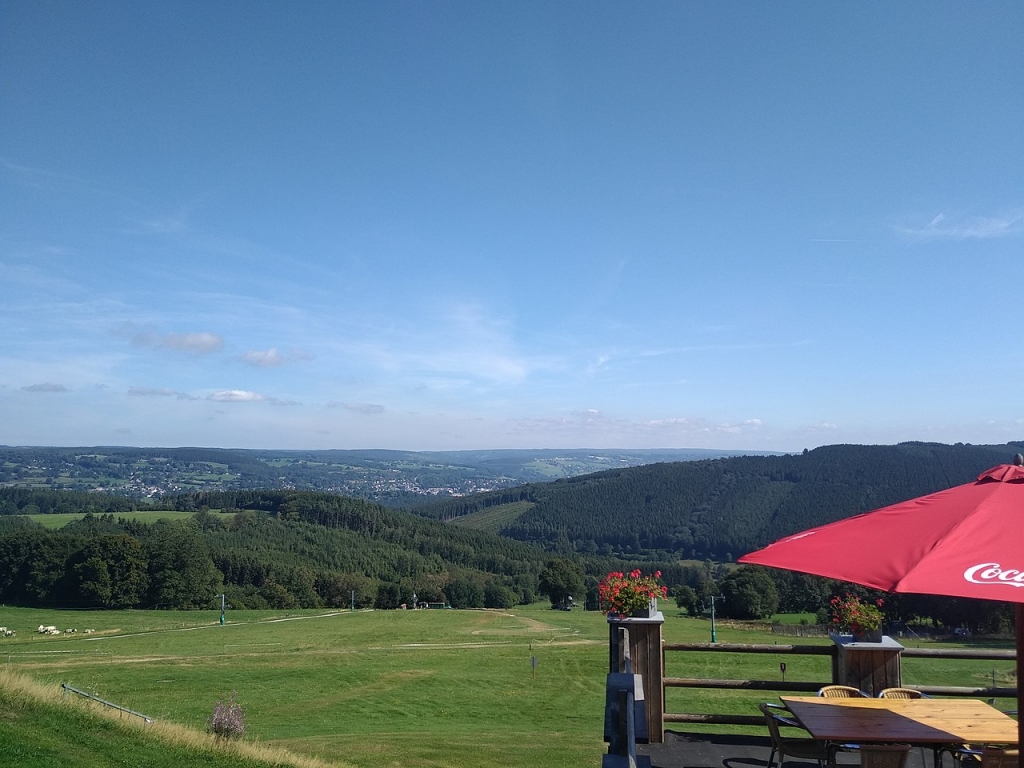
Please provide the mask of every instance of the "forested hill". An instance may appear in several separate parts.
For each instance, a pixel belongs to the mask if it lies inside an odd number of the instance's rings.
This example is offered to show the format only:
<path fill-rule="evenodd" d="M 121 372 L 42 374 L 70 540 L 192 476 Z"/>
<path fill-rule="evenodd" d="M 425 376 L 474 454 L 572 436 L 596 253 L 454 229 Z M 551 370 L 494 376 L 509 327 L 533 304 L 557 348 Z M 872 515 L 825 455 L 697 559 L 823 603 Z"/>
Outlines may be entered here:
<path fill-rule="evenodd" d="M 1014 454 L 1024 450 L 1024 441 L 1000 446 L 950 445 L 926 443 L 905 443 L 892 446 L 837 445 L 818 448 L 799 455 L 735 457 L 693 462 L 656 464 L 599 473 L 417 506 L 413 512 L 449 521 L 501 505 L 516 503 L 523 510 L 499 531 L 510 538 L 541 543 L 552 549 L 591 553 L 729 560 L 787 534 L 969 481 L 990 466 L 1011 461 Z"/>
<path fill-rule="evenodd" d="M 464 530 L 360 500 L 332 494 L 278 490 L 205 493 L 187 496 L 188 508 L 198 510 L 188 521 L 162 519 L 153 511 L 150 523 L 101 511 L 109 496 L 46 490 L 0 489 L 0 604 L 93 608 L 208 608 L 221 591 L 236 608 L 348 606 L 352 603 L 391 609 L 409 601 L 414 590 L 425 600 L 449 603 L 457 607 L 504 607 L 534 600 L 541 570 L 548 557 L 537 547 L 480 531 Z M 47 529 L 24 514 L 30 506 L 32 512 L 85 511 L 86 516 L 59 529 Z M 167 506 L 184 507 L 184 496 Z"/>

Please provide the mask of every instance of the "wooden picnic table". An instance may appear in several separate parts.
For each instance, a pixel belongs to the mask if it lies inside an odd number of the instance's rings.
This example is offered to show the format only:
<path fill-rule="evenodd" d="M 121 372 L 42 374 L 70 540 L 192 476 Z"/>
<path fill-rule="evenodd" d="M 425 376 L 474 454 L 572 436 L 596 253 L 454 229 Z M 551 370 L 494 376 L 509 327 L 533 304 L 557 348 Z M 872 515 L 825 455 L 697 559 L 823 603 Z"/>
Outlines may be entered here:
<path fill-rule="evenodd" d="M 986 703 L 975 699 L 890 699 L 784 696 L 780 698 L 793 714 L 796 720 L 818 740 L 845 743 L 906 743 L 932 747 L 938 753 L 942 748 L 970 744 L 1017 745 L 1017 721 Z"/>

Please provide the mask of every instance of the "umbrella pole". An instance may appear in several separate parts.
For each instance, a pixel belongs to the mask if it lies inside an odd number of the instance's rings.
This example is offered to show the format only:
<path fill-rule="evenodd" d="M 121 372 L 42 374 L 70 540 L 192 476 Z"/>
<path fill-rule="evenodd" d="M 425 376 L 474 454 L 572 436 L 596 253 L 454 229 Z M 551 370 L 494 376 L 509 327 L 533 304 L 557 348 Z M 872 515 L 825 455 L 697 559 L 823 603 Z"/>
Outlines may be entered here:
<path fill-rule="evenodd" d="M 1024 687 L 1022 683 L 1024 679 L 1024 651 L 1022 644 L 1024 640 L 1024 604 L 1016 602 L 1015 611 L 1016 666 L 1017 707 L 1018 715 L 1018 737 L 1019 767 L 1024 768 L 1024 762 L 1020 757 L 1024 752 L 1024 717 L 1022 708 Z"/>

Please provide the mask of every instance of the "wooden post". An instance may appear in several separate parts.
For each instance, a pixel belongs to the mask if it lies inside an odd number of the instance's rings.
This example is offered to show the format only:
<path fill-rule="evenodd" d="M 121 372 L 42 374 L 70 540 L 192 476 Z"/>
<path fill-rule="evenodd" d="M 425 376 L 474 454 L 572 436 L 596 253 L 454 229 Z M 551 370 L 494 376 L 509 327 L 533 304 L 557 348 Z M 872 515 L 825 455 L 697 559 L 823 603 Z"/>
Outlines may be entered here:
<path fill-rule="evenodd" d="M 662 743 L 664 739 L 664 674 L 662 644 L 662 626 L 665 616 L 659 611 L 649 618 L 635 618 L 609 619 L 610 633 L 610 665 L 617 666 L 617 661 L 622 655 L 619 647 L 620 627 L 628 630 L 628 649 L 633 673 L 640 675 L 643 681 L 643 691 L 647 722 L 648 739 L 652 743 Z M 620 669 L 610 669 L 610 672 L 620 672 Z"/>
<path fill-rule="evenodd" d="M 851 635 L 831 635 L 832 639 L 836 644 L 838 649 L 833 670 L 833 679 L 836 684 L 852 686 L 874 697 L 885 688 L 901 686 L 901 654 L 904 647 L 888 636 L 883 636 L 882 642 L 855 642 Z"/>
<path fill-rule="evenodd" d="M 1024 604 L 1017 603 L 1015 607 L 1015 639 L 1017 650 L 1015 666 L 1016 670 L 1017 699 L 1019 708 L 1022 696 L 1022 675 L 1024 675 L 1024 653 L 1021 653 L 1021 644 L 1024 639 Z M 1024 768 L 1024 717 L 1018 717 L 1018 762 L 1019 768 Z"/>

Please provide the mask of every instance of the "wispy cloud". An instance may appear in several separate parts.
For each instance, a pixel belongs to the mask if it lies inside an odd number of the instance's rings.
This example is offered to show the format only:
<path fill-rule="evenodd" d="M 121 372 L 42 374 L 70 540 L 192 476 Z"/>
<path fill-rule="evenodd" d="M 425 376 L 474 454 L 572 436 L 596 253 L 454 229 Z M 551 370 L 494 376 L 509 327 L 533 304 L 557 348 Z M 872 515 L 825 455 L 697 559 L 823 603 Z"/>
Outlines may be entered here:
<path fill-rule="evenodd" d="M 216 391 L 210 394 L 207 399 L 216 402 L 259 402 L 267 400 L 266 396 L 252 391 L 232 389 L 234 390 L 222 390 Z"/>
<path fill-rule="evenodd" d="M 292 400 L 286 400 L 274 397 L 267 397 L 266 402 L 273 406 L 296 406 L 302 404 L 298 401 Z"/>
<path fill-rule="evenodd" d="M 161 335 L 152 333 L 140 333 L 132 336 L 132 342 L 135 346 L 165 349 L 193 354 L 202 355 L 220 351 L 224 344 L 223 340 L 219 335 L 208 332 L 199 332 L 195 333 L 170 333 Z"/>
<path fill-rule="evenodd" d="M 370 403 L 363 403 L 341 402 L 334 401 L 327 404 L 327 408 L 342 408 L 349 411 L 365 415 L 370 415 L 384 413 L 385 409 L 382 405 Z"/>
<path fill-rule="evenodd" d="M 611 356 L 606 354 L 601 354 L 593 361 L 588 364 L 586 368 L 586 373 L 591 376 L 596 374 L 607 365 L 611 358 Z"/>
<path fill-rule="evenodd" d="M 37 187 L 40 180 L 50 180 L 64 182 L 80 183 L 81 179 L 76 177 L 47 169 L 27 166 L 15 163 L 4 157 L 0 157 L 0 167 L 22 178 L 22 180 Z"/>
<path fill-rule="evenodd" d="M 23 386 L 21 389 L 26 392 L 45 393 L 53 393 L 68 392 L 67 388 L 61 384 L 46 382 Z"/>
<path fill-rule="evenodd" d="M 925 226 L 896 226 L 897 234 L 915 240 L 926 240 L 949 239 L 957 240 L 970 239 L 987 239 L 1007 237 L 1024 233 L 1024 208 L 995 216 L 983 217 L 951 217 L 942 212 L 935 216 Z"/>
<path fill-rule="evenodd" d="M 150 234 L 165 235 L 179 234 L 189 230 L 189 219 L 188 212 L 183 209 L 173 214 L 157 215 L 144 219 L 140 223 L 142 230 Z"/>
<path fill-rule="evenodd" d="M 133 386 L 128 389 L 128 396 L 135 397 L 173 397 L 179 400 L 198 400 L 199 398 L 184 392 L 167 388 L 155 388 L 137 387 Z"/>
<path fill-rule="evenodd" d="M 733 423 L 727 422 L 715 422 L 697 417 L 682 417 L 678 418 L 657 419 L 648 421 L 645 426 L 653 431 L 685 435 L 710 434 L 725 434 L 729 435 L 746 434 L 753 431 L 760 430 L 763 426 L 762 420 L 758 418 L 752 418 Z"/>
<path fill-rule="evenodd" d="M 214 402 L 233 403 L 241 403 L 264 402 L 274 406 L 292 406 L 300 404 L 296 401 L 292 400 L 286 400 L 248 390 L 232 389 L 230 390 L 219 390 L 208 395 L 207 399 Z"/>
<path fill-rule="evenodd" d="M 312 359 L 312 355 L 301 350 L 290 350 L 282 353 L 276 348 L 271 348 L 267 350 L 250 350 L 244 353 L 239 359 L 244 363 L 251 366 L 263 368 L 276 367 Z"/>

